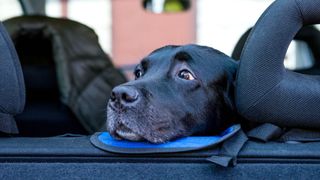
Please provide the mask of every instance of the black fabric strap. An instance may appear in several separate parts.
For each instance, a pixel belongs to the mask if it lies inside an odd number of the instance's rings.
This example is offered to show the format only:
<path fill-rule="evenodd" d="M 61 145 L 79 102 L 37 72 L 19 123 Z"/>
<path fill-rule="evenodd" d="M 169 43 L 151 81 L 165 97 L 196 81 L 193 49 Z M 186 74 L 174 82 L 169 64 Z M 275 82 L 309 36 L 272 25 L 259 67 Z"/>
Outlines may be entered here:
<path fill-rule="evenodd" d="M 241 130 L 239 132 L 229 139 L 223 143 L 220 149 L 219 155 L 214 155 L 206 159 L 209 161 L 221 166 L 226 167 L 231 166 L 235 166 L 237 161 L 237 156 L 240 151 L 248 139 L 245 133 Z"/>
<path fill-rule="evenodd" d="M 235 166 L 237 162 L 237 156 L 240 151 L 245 144 L 249 139 L 255 140 L 259 140 L 264 142 L 273 141 L 291 143 L 320 142 L 320 133 L 319 131 L 300 129 L 292 129 L 285 131 L 281 128 L 275 125 L 269 123 L 265 123 L 251 130 L 246 134 L 241 130 L 231 138 L 224 142 L 220 148 L 218 155 L 214 155 L 208 158 L 207 160 L 216 164 L 224 167 Z"/>
<path fill-rule="evenodd" d="M 275 125 L 269 123 L 265 123 L 253 129 L 247 133 L 248 137 L 255 140 L 259 140 L 265 142 L 271 141 L 286 142 L 293 142 L 297 143 L 308 142 L 319 142 L 320 140 L 320 130 L 300 129 L 295 128 L 291 129 L 287 129 L 285 130 Z"/>
<path fill-rule="evenodd" d="M 265 123 L 253 129 L 247 133 L 248 137 L 251 138 L 260 140 L 264 142 L 270 141 L 271 140 L 276 139 L 280 137 L 282 133 L 282 129 L 279 127 L 275 125 L 269 123 Z"/>

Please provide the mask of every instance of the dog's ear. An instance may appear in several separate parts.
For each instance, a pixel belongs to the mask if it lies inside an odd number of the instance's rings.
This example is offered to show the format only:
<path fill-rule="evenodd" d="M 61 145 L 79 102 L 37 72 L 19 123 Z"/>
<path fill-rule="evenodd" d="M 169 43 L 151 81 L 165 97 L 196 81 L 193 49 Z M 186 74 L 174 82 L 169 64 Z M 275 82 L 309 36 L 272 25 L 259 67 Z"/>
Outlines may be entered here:
<path fill-rule="evenodd" d="M 234 95 L 235 89 L 235 81 L 238 65 L 238 63 L 230 58 L 226 63 L 224 68 L 224 72 L 219 78 L 214 81 L 213 87 L 216 91 L 222 104 L 221 111 L 223 113 L 222 116 L 229 116 L 225 118 L 232 118 L 237 115 L 236 114 L 235 101 Z"/>
<path fill-rule="evenodd" d="M 219 78 L 219 79 L 214 80 L 216 81 L 209 86 L 214 89 L 214 93 L 216 93 L 215 106 L 216 111 L 215 109 L 216 114 L 215 121 L 216 122 L 218 126 L 215 127 L 216 128 L 218 127 L 217 132 L 220 132 L 232 124 L 233 124 L 237 117 L 237 113 L 234 100 L 234 81 L 230 76 L 229 78 L 230 73 L 224 72 Z"/>
<path fill-rule="evenodd" d="M 225 100 L 227 104 L 228 105 L 229 105 L 231 109 L 235 112 L 235 97 L 234 99 L 235 94 L 236 76 L 239 64 L 235 61 L 231 59 L 229 60 L 232 62 L 228 69 L 228 71 L 226 73 L 227 78 L 226 82 L 225 95 Z"/>
<path fill-rule="evenodd" d="M 228 78 L 228 73 L 224 73 L 219 79 L 214 82 L 214 88 L 218 94 L 222 99 L 221 99 L 226 107 L 232 111 L 235 110 L 234 101 L 234 81 L 229 76 Z"/>

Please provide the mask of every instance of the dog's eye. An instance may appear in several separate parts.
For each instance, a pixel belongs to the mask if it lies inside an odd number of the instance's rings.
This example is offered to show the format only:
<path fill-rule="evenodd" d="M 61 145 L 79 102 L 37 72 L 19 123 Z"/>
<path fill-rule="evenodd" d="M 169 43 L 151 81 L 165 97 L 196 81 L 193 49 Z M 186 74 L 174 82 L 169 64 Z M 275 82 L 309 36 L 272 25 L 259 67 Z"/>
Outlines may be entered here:
<path fill-rule="evenodd" d="M 135 69 L 134 76 L 135 74 L 135 79 L 136 79 L 140 78 L 143 74 L 142 75 L 142 70 L 138 69 L 136 71 Z"/>
<path fill-rule="evenodd" d="M 187 70 L 181 70 L 178 75 L 180 78 L 187 80 L 194 80 L 195 78 L 192 73 Z"/>

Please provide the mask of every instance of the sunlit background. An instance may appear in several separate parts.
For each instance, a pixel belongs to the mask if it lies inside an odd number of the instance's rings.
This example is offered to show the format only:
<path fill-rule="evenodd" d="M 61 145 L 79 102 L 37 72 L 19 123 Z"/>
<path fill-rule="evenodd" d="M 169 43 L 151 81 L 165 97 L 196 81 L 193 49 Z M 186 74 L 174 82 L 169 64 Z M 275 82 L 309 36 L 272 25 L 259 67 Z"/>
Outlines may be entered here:
<path fill-rule="evenodd" d="M 187 11 L 176 13 L 153 13 L 146 11 L 143 7 L 143 0 L 45 0 L 45 13 L 49 16 L 63 18 L 69 18 L 85 24 L 94 29 L 98 35 L 100 43 L 105 52 L 111 56 L 115 65 L 130 74 L 135 64 L 139 62 L 141 58 L 149 53 L 154 49 L 167 44 L 183 44 L 194 43 L 214 47 L 230 56 L 237 42 L 243 33 L 253 26 L 261 14 L 274 0 L 191 0 L 191 6 Z M 22 15 L 22 9 L 17 0 L 0 0 L 0 19 L 5 20 L 11 17 Z M 286 66 L 290 68 L 297 66 L 295 61 L 286 61 Z M 293 50 L 289 51 L 289 56 L 295 56 Z M 161 11 L 155 2 L 154 8 Z M 162 0 L 157 0 L 160 5 Z M 296 45 L 292 45 L 294 50 Z"/>

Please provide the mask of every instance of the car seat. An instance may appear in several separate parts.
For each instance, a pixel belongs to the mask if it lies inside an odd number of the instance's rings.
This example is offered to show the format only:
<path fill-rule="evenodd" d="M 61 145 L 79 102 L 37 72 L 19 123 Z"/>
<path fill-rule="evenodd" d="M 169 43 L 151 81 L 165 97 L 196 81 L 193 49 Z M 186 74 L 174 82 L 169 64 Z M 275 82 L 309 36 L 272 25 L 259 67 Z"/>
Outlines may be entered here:
<path fill-rule="evenodd" d="M 0 25 L 0 133 L 3 134 L 5 133 L 14 134 L 18 133 L 18 129 L 16 123 L 13 116 L 23 111 L 25 102 L 25 98 L 24 83 L 20 63 L 18 59 L 17 55 L 10 38 L 7 33 L 1 22 Z"/>
<path fill-rule="evenodd" d="M 320 22 L 320 2 L 311 0 L 298 0 L 294 1 L 288 0 L 276 1 L 265 11 L 256 24 L 249 35 L 242 52 L 237 77 L 235 99 L 237 109 L 242 116 L 251 121 L 261 123 L 269 122 L 282 127 L 311 128 L 320 128 L 320 105 L 320 76 L 312 75 L 307 75 L 286 70 L 283 64 L 284 59 L 288 46 L 298 31 L 304 26 L 315 24 Z"/>
<path fill-rule="evenodd" d="M 293 70 L 293 71 L 305 74 L 309 74 L 318 75 L 320 74 L 320 33 L 318 29 L 316 27 L 312 26 L 306 26 L 301 28 L 297 34 L 295 35 L 294 40 L 295 40 L 300 43 L 302 42 L 306 44 L 308 48 L 305 48 L 297 49 L 301 51 L 295 53 L 303 53 L 308 54 L 306 53 L 311 52 L 311 56 L 303 56 L 308 59 L 299 59 L 300 63 L 302 61 L 306 62 L 305 66 L 308 66 L 306 64 L 311 65 L 310 67 L 297 68 Z M 252 29 L 253 28 L 250 28 L 242 35 L 236 44 L 231 56 L 233 59 L 238 60 L 240 59 L 241 53 L 247 39 Z"/>
<path fill-rule="evenodd" d="M 4 24 L 12 38 L 20 58 L 25 79 L 27 97 L 25 109 L 22 114 L 15 117 L 22 136 L 53 136 L 67 133 L 80 134 L 88 134 L 103 129 L 105 121 L 105 109 L 109 95 L 113 86 L 117 85 L 126 81 L 125 77 L 113 66 L 110 59 L 103 51 L 98 43 L 98 38 L 92 29 L 80 23 L 66 19 L 60 19 L 41 16 L 23 16 L 6 20 Z"/>

